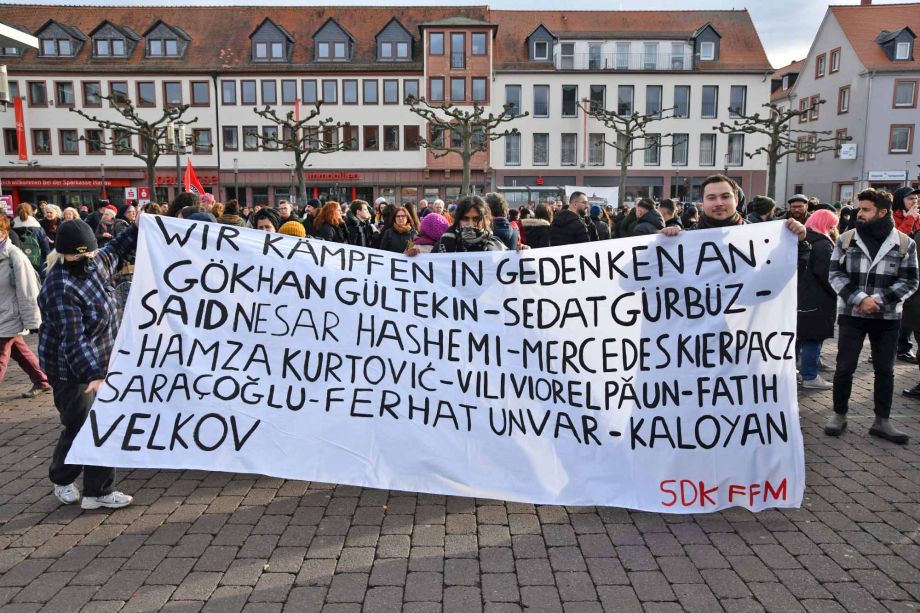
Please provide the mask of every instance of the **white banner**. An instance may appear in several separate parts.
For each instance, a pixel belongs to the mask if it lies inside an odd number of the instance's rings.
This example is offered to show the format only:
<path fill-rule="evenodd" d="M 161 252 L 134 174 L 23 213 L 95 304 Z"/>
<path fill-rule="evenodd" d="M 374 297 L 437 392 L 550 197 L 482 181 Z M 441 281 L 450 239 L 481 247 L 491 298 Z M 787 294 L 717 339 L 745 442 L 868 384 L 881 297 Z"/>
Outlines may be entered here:
<path fill-rule="evenodd" d="M 619 187 L 602 187 L 582 186 L 566 185 L 565 190 L 566 200 L 569 201 L 572 193 L 579 191 L 585 193 L 588 199 L 590 204 L 600 204 L 598 205 L 610 204 L 616 206 L 618 202 Z"/>
<path fill-rule="evenodd" d="M 133 284 L 106 380 L 67 460 L 79 464 L 233 471 L 352 485 L 547 504 L 616 506 L 659 512 L 707 512 L 734 505 L 755 509 L 800 506 L 804 487 L 804 461 L 796 394 L 794 335 L 796 324 L 796 240 L 779 222 L 681 234 L 678 238 L 654 236 L 512 253 L 405 256 L 235 227 L 143 215 Z"/>

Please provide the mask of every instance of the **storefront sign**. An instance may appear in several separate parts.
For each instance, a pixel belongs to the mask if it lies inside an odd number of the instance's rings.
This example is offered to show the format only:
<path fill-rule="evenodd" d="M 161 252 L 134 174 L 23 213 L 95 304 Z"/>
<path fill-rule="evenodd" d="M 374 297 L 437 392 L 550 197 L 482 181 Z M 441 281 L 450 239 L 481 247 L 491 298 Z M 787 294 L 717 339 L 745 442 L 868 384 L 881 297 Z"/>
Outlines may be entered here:
<path fill-rule="evenodd" d="M 840 149 L 839 155 L 840 159 L 851 160 L 857 159 L 857 144 L 850 143 L 848 144 L 841 144 Z"/>
<path fill-rule="evenodd" d="M 0 196 L 0 209 L 2 209 L 8 217 L 12 218 L 14 214 L 13 201 L 13 196 Z"/>
<path fill-rule="evenodd" d="M 360 180 L 360 173 L 348 172 L 315 172 L 306 174 L 306 180 L 311 181 L 333 181 L 356 180 Z"/>
<path fill-rule="evenodd" d="M 868 174 L 868 181 L 902 181 L 906 180 L 906 171 L 870 171 Z"/>
<path fill-rule="evenodd" d="M 129 187 L 125 189 L 125 200 L 134 202 L 141 206 L 147 205 L 150 201 L 150 192 L 148 187 Z"/>
<path fill-rule="evenodd" d="M 3 186 L 16 187 L 62 188 L 93 188 L 102 186 L 102 178 L 3 178 Z M 127 187 L 132 182 L 128 179 L 105 179 L 105 185 L 108 187 Z"/>
<path fill-rule="evenodd" d="M 175 186 L 177 182 L 176 176 L 172 175 L 166 176 L 156 176 L 156 186 Z M 219 180 L 217 175 L 208 175 L 200 174 L 197 175 L 199 180 L 202 185 L 218 185 Z"/>

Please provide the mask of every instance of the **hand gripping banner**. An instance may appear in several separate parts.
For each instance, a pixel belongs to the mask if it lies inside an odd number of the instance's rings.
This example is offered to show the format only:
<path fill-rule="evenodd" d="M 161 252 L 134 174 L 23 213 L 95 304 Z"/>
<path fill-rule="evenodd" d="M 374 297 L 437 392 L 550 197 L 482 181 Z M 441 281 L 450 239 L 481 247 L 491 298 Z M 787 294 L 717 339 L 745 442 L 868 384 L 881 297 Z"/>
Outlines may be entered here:
<path fill-rule="evenodd" d="M 221 470 L 371 487 L 546 504 L 616 506 L 655 512 L 708 512 L 735 505 L 751 509 L 800 506 L 804 488 L 804 457 L 795 390 L 796 238 L 779 222 L 510 253 L 405 256 L 229 226 L 143 215 L 133 284 L 106 379 L 67 459 L 70 463 L 132 467 Z"/>

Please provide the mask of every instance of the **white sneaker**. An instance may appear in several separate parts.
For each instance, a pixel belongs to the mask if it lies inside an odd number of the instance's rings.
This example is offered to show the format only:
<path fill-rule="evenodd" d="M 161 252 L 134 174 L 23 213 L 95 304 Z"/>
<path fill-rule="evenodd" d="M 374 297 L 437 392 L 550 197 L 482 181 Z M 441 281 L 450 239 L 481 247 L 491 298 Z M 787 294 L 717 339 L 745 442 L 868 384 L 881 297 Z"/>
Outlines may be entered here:
<path fill-rule="evenodd" d="M 814 379 L 806 380 L 802 380 L 802 389 L 823 390 L 833 389 L 833 384 L 823 379 L 819 373 Z"/>
<path fill-rule="evenodd" d="M 54 496 L 63 504 L 73 504 L 81 500 L 81 494 L 74 482 L 68 485 L 54 485 Z"/>
<path fill-rule="evenodd" d="M 104 507 L 114 509 L 121 508 L 129 505 L 133 501 L 133 497 L 117 491 L 114 491 L 109 494 L 102 496 L 94 497 L 88 496 L 84 496 L 81 503 L 82 508 L 88 510 L 96 509 Z"/>

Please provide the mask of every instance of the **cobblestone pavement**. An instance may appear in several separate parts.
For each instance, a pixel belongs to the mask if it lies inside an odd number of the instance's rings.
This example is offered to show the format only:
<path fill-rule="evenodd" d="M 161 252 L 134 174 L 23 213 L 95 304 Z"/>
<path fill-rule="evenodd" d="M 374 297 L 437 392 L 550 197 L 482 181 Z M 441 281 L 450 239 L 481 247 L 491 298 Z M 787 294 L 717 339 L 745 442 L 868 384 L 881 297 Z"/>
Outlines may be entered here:
<path fill-rule="evenodd" d="M 0 389 L 0 612 L 11 611 L 190 611 L 459 612 L 563 611 L 567 612 L 620 611 L 920 611 L 920 403 L 896 395 L 894 417 L 915 438 L 904 448 L 868 437 L 871 366 L 863 361 L 848 432 L 840 439 L 828 439 L 819 430 L 831 398 L 829 391 L 800 395 L 808 475 L 803 509 L 772 510 L 755 514 L 739 509 L 692 516 L 673 516 L 594 507 L 569 508 L 385 491 L 217 472 L 140 470 L 120 471 L 120 489 L 135 495 L 135 505 L 109 513 L 62 506 L 52 497 L 46 469 L 58 428 L 50 397 L 16 399 L 29 383 L 14 363 Z M 896 392 L 919 381 L 917 366 L 897 365 Z"/>

